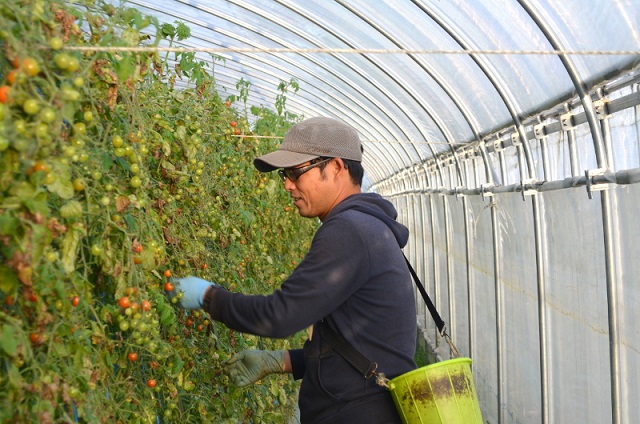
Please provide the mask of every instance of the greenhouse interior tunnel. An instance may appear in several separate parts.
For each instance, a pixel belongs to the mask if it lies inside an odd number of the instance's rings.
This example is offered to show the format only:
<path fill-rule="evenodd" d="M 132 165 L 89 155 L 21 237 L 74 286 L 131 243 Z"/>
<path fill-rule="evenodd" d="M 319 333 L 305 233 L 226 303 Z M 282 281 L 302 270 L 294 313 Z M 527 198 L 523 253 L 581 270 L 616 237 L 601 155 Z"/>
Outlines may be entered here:
<path fill-rule="evenodd" d="M 446 330 L 462 356 L 470 357 L 482 423 L 640 423 L 640 360 L 640 243 L 640 0 L 327 0 L 128 0 L 120 4 L 168 23 L 182 22 L 190 28 L 190 37 L 146 46 L 171 60 L 176 52 L 190 52 L 212 68 L 219 96 L 239 99 L 242 86 L 250 88 L 243 99 L 245 105 L 274 105 L 286 89 L 286 110 L 304 118 L 323 116 L 339 119 L 356 128 L 363 143 L 364 191 L 379 193 L 395 205 L 399 221 L 410 229 L 409 241 L 404 250 L 446 324 Z M 416 291 L 419 329 L 425 347 L 436 362 L 453 358 L 452 349 L 437 328 L 420 296 Z"/>

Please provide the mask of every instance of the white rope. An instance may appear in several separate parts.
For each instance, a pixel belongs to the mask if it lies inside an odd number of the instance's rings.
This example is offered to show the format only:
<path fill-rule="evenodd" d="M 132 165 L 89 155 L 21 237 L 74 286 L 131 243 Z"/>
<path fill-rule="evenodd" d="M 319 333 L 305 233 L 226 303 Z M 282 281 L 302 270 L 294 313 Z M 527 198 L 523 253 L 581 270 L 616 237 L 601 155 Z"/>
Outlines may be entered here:
<path fill-rule="evenodd" d="M 468 145 L 468 143 L 456 143 L 454 142 L 450 143 L 446 142 L 424 141 L 396 140 L 381 140 L 363 139 L 362 141 L 365 143 L 380 144 L 408 144 L 412 145 L 421 144 L 430 145 L 438 145 L 457 146 Z M 249 134 L 240 134 L 238 135 L 231 135 L 231 137 L 241 138 L 264 139 L 272 139 L 279 140 L 284 138 L 281 136 L 261 136 Z M 225 134 L 216 134 L 219 136 L 223 136 Z"/>
<path fill-rule="evenodd" d="M 640 55 L 640 50 L 601 51 L 597 50 L 572 51 L 558 50 L 444 50 L 440 49 L 430 50 L 392 49 L 362 49 L 340 48 L 269 48 L 215 47 L 211 48 L 201 47 L 178 47 L 144 46 L 133 47 L 123 46 L 65 46 L 64 49 L 72 51 L 93 52 L 132 52 L 145 53 L 165 52 L 186 53 L 191 52 L 214 53 L 309 53 L 350 54 L 397 54 L 418 55 L 422 54 L 435 55 L 560 55 L 567 56 L 578 55 L 582 56 L 591 55 L 614 55 L 618 56 L 629 55 Z"/>

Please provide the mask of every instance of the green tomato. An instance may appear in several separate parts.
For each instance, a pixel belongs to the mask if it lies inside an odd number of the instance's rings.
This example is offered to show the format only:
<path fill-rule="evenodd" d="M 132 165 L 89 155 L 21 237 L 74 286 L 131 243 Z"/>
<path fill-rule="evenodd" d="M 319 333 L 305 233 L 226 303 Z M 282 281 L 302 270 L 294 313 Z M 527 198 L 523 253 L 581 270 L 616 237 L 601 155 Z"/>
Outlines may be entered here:
<path fill-rule="evenodd" d="M 40 122 L 48 124 L 54 122 L 56 118 L 56 113 L 54 109 L 49 107 L 46 107 L 40 112 L 39 117 Z"/>
<path fill-rule="evenodd" d="M 91 111 L 86 111 L 85 113 L 84 111 L 83 117 L 85 122 L 92 122 L 93 120 L 93 115 Z"/>
<path fill-rule="evenodd" d="M 61 90 L 61 95 L 64 100 L 73 101 L 78 101 L 80 97 L 80 93 L 72 88 L 70 87 L 63 87 Z"/>
<path fill-rule="evenodd" d="M 49 133 L 50 133 L 49 129 L 49 125 L 48 125 L 44 123 L 39 123 L 36 128 L 36 138 L 41 139 L 49 137 Z"/>
<path fill-rule="evenodd" d="M 91 246 L 91 254 L 94 256 L 98 256 L 102 254 L 103 250 L 101 246 L 101 245 L 96 243 Z"/>
<path fill-rule="evenodd" d="M 124 142 L 124 141 L 121 136 L 117 135 L 114 135 L 112 138 L 112 144 L 114 148 L 119 148 L 123 146 Z"/>
<path fill-rule="evenodd" d="M 0 152 L 5 151 L 9 146 L 9 142 L 7 138 L 3 135 L 0 134 Z"/>
<path fill-rule="evenodd" d="M 142 183 L 141 179 L 137 176 L 133 176 L 130 181 L 130 183 L 131 187 L 136 188 L 140 187 Z"/>
<path fill-rule="evenodd" d="M 74 133 L 77 134 L 82 135 L 86 134 L 86 125 L 82 122 L 76 122 L 73 126 Z"/>
<path fill-rule="evenodd" d="M 33 99 L 29 99 L 24 102 L 23 107 L 24 112 L 28 114 L 29 115 L 33 115 L 37 113 L 40 109 L 40 107 L 37 100 Z"/>
<path fill-rule="evenodd" d="M 49 40 L 49 46 L 54 50 L 60 50 L 63 46 L 64 44 L 62 39 L 58 37 L 54 37 Z"/>
<path fill-rule="evenodd" d="M 59 69 L 66 70 L 69 66 L 71 56 L 65 53 L 58 53 L 54 58 L 54 62 Z"/>

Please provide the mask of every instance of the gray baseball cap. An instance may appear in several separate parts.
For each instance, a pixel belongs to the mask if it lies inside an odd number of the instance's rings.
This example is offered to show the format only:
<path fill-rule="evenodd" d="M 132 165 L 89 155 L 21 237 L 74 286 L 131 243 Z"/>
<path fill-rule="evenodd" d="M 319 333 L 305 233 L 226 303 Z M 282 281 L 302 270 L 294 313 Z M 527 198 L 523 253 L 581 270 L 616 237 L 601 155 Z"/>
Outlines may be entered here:
<path fill-rule="evenodd" d="M 338 120 L 325 117 L 313 117 L 292 126 L 286 134 L 278 150 L 254 159 L 254 165 L 260 172 L 269 172 L 279 168 L 293 167 L 320 157 L 335 157 L 362 162 L 362 152 L 361 143 L 356 130 L 352 127 Z"/>

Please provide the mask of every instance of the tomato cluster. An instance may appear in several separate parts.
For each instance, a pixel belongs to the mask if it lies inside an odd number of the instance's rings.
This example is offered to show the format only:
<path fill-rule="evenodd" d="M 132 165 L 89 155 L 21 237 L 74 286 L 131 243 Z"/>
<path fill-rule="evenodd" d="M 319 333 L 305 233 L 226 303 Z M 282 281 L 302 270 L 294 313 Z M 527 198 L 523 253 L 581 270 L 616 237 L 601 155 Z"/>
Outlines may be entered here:
<path fill-rule="evenodd" d="M 297 388 L 291 380 L 274 377 L 246 390 L 231 386 L 220 363 L 238 350 L 249 348 L 284 349 L 300 339 L 270 340 L 237 333 L 210 321 L 202 311 L 183 311 L 172 278 L 194 274 L 235 290 L 261 294 L 271 292 L 305 252 L 316 223 L 298 220 L 276 178 L 269 178 L 255 172 L 250 159 L 274 148 L 273 135 L 281 135 L 292 122 L 265 108 L 252 108 L 254 125 L 231 105 L 241 97 L 220 98 L 211 70 L 187 53 L 176 59 L 190 65 L 190 77 L 176 74 L 172 63 L 153 53 L 76 51 L 74 46 L 139 46 L 151 35 L 169 42 L 189 36 L 185 25 L 163 25 L 136 10 L 91 0 L 72 6 L 49 0 L 18 0 L 1 4 L 0 57 L 0 301 L 0 363 L 6 378 L 0 379 L 0 422 L 212 422 L 214 417 L 233 422 L 283 422 Z M 177 90 L 175 82 L 183 78 L 183 86 Z"/>

